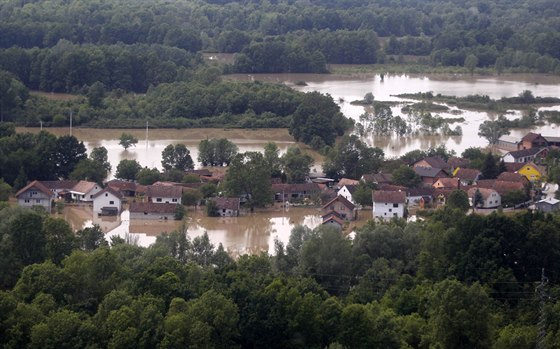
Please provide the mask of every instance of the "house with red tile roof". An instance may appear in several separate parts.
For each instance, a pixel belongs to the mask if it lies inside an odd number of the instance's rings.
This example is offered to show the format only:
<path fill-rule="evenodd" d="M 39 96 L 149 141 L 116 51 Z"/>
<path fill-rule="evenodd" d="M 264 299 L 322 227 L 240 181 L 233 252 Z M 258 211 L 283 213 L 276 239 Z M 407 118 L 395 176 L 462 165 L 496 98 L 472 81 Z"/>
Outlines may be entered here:
<path fill-rule="evenodd" d="M 337 212 L 333 211 L 330 212 L 322 216 L 322 224 L 325 225 L 330 225 L 335 227 L 341 231 L 344 225 L 344 220 Z"/>
<path fill-rule="evenodd" d="M 162 203 L 177 204 L 181 204 L 182 191 L 182 187 L 178 186 L 168 185 L 150 185 L 146 187 L 146 195 L 148 199 L 148 202 L 152 202 L 157 204 Z"/>
<path fill-rule="evenodd" d="M 177 204 L 167 203 L 139 202 L 132 202 L 129 209 L 130 213 L 130 219 L 163 220 L 174 220 L 175 214 L 177 208 Z"/>
<path fill-rule="evenodd" d="M 225 217 L 234 217 L 239 216 L 240 210 L 240 198 L 224 197 L 218 197 L 209 199 L 215 203 L 216 211 L 220 216 Z"/>
<path fill-rule="evenodd" d="M 459 179 L 461 185 L 471 185 L 476 183 L 479 179 L 480 179 L 482 172 L 476 169 L 464 168 L 460 168 L 455 171 L 454 177 Z"/>

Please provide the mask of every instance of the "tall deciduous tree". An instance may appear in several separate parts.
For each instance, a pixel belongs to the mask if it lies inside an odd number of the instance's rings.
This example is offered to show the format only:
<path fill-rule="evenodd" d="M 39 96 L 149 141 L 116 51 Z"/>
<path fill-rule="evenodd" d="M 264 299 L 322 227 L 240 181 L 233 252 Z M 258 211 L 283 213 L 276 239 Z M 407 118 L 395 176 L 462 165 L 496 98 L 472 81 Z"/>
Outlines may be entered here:
<path fill-rule="evenodd" d="M 247 152 L 239 154 L 234 157 L 226 175 L 225 182 L 225 187 L 230 195 L 242 197 L 246 199 L 250 207 L 263 206 L 271 203 L 273 199 L 273 195 L 271 187 L 271 174 L 263 155 L 258 152 Z"/>
<path fill-rule="evenodd" d="M 414 187 L 418 186 L 421 182 L 421 177 L 417 174 L 416 174 L 412 168 L 406 165 L 403 165 L 396 169 L 393 173 L 392 179 L 394 183 L 400 185 L 408 187 Z"/>
<path fill-rule="evenodd" d="M 71 173 L 79 162 L 87 157 L 86 149 L 83 143 L 78 141 L 76 137 L 67 135 L 59 137 L 56 141 L 54 159 L 56 168 L 55 171 L 57 177 L 62 178 L 68 178 Z"/>
<path fill-rule="evenodd" d="M 132 180 L 136 180 L 137 175 L 141 168 L 140 164 L 135 160 L 130 160 L 124 159 L 119 162 L 115 176 L 120 179 Z"/>
<path fill-rule="evenodd" d="M 350 177 L 348 178 L 360 179 L 363 174 L 371 173 L 375 173 L 380 167 L 384 158 L 384 154 L 382 150 L 376 147 L 374 148 L 369 147 L 364 143 L 355 135 L 346 136 L 329 152 L 323 165 L 323 170 L 329 177 L 333 178 Z"/>
<path fill-rule="evenodd" d="M 162 152 L 162 164 L 163 168 L 167 171 L 174 169 L 185 171 L 194 168 L 194 163 L 190 155 L 190 152 L 187 147 L 183 144 L 178 144 L 174 146 L 170 143 Z"/>
<path fill-rule="evenodd" d="M 313 158 L 309 155 L 302 152 L 300 148 L 296 147 L 290 147 L 281 159 L 283 171 L 286 176 L 287 181 L 290 183 L 303 183 L 308 177 L 310 172 L 310 168 L 313 163 Z"/>

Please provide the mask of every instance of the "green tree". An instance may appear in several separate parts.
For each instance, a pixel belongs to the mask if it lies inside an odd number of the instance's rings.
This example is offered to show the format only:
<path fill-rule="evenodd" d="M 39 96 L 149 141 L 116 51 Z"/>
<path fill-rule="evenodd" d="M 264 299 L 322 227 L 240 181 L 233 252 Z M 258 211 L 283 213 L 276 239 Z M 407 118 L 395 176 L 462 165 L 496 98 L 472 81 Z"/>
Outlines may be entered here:
<path fill-rule="evenodd" d="M 340 143 L 335 146 L 327 155 L 323 167 L 324 172 L 330 177 L 335 179 L 343 177 L 358 179 L 364 174 L 377 172 L 383 162 L 384 154 L 382 150 L 378 148 L 370 148 L 355 135 L 343 137 Z"/>
<path fill-rule="evenodd" d="M 482 204 L 483 206 L 484 201 L 483 197 L 479 189 L 477 187 L 477 189 L 472 200 L 473 202 L 473 207 L 476 208 L 481 206 Z"/>
<path fill-rule="evenodd" d="M 276 143 L 272 142 L 267 142 L 264 146 L 264 157 L 266 162 L 271 170 L 271 175 L 273 178 L 277 178 L 281 177 L 281 172 L 282 163 L 279 154 L 279 149 Z"/>
<path fill-rule="evenodd" d="M 3 70 L 0 70 L 0 122 L 8 121 L 8 117 L 11 119 L 15 119 L 13 114 L 16 109 L 21 108 L 29 97 L 29 92 L 22 82 L 18 80 L 11 74 Z"/>
<path fill-rule="evenodd" d="M 402 165 L 397 169 L 393 172 L 392 179 L 395 184 L 400 185 L 407 187 L 414 187 L 418 186 L 421 182 L 421 177 L 410 167 L 406 165 Z"/>
<path fill-rule="evenodd" d="M 102 106 L 103 102 L 103 99 L 105 95 L 105 88 L 104 84 L 98 81 L 97 80 L 94 84 L 89 87 L 87 94 L 88 102 L 90 106 L 94 108 L 98 108 Z"/>
<path fill-rule="evenodd" d="M 482 286 L 476 283 L 471 286 L 467 286 L 455 280 L 445 280 L 434 285 L 433 291 L 430 296 L 429 319 L 430 336 L 433 344 L 446 348 L 489 348 L 492 340 L 492 334 L 490 304 L 490 299 Z"/>
<path fill-rule="evenodd" d="M 498 167 L 496 163 L 496 160 L 492 154 L 493 153 L 488 153 L 484 159 L 484 162 L 481 169 L 482 175 L 484 179 L 495 179 L 499 175 L 498 171 Z"/>
<path fill-rule="evenodd" d="M 135 160 L 129 160 L 125 159 L 121 160 L 117 166 L 117 170 L 115 176 L 120 179 L 131 180 L 136 180 L 137 175 L 141 169 L 140 164 Z"/>
<path fill-rule="evenodd" d="M 174 146 L 170 143 L 162 152 L 162 164 L 163 168 L 167 171 L 174 169 L 185 171 L 194 168 L 194 163 L 190 155 L 190 152 L 184 144 L 178 144 Z"/>
<path fill-rule="evenodd" d="M 81 230 L 76 233 L 76 246 L 80 249 L 87 251 L 92 251 L 98 248 L 103 247 L 107 247 L 108 243 L 105 238 L 105 235 L 101 229 L 99 225 L 96 224 L 91 227 L 87 227 Z"/>
<path fill-rule="evenodd" d="M 68 136 L 62 136 L 56 139 L 54 158 L 55 170 L 55 176 L 61 178 L 68 178 L 71 173 L 79 162 L 87 158 L 86 149 L 83 142 L 78 142 L 77 137 L 66 135 Z"/>
<path fill-rule="evenodd" d="M 119 145 L 123 146 L 123 147 L 126 151 L 129 147 L 134 146 L 138 143 L 138 139 L 131 134 L 127 133 L 122 133 L 119 139 Z"/>
<path fill-rule="evenodd" d="M 156 168 L 151 169 L 147 167 L 144 167 L 137 173 L 136 178 L 137 179 L 139 184 L 144 185 L 151 185 L 156 182 L 161 180 L 161 175 L 160 171 Z"/>
<path fill-rule="evenodd" d="M 262 154 L 257 152 L 244 152 L 246 153 L 237 154 L 233 159 L 226 174 L 224 187 L 225 187 L 229 195 L 246 198 L 248 205 L 252 208 L 259 206 L 264 206 L 273 202 L 273 195 L 271 187 L 271 177 L 270 170 Z"/>
<path fill-rule="evenodd" d="M 70 254 L 74 245 L 74 235 L 68 223 L 64 219 L 58 218 L 46 218 L 43 224 L 43 234 L 46 239 L 45 252 L 46 250 L 46 256 L 52 260 L 55 264 L 59 264 L 62 260 L 62 259 Z"/>
<path fill-rule="evenodd" d="M 498 120 L 492 121 L 490 120 L 486 120 L 479 126 L 479 130 L 478 134 L 479 136 L 487 139 L 490 145 L 494 145 L 498 143 L 499 138 L 510 133 L 508 129 L 504 125 L 502 121 Z"/>
<path fill-rule="evenodd" d="M 101 185 L 107 177 L 107 171 L 105 166 L 101 163 L 93 160 L 89 158 L 86 158 L 81 160 L 70 174 L 68 178 L 75 180 L 85 180 L 95 182 Z"/>
<path fill-rule="evenodd" d="M 110 172 L 112 168 L 110 163 L 108 160 L 108 152 L 106 148 L 102 146 L 101 147 L 97 147 L 93 148 L 90 154 L 90 159 L 96 162 L 100 163 L 107 172 Z"/>
<path fill-rule="evenodd" d="M 352 193 L 352 197 L 354 201 L 363 206 L 370 206 L 373 204 L 373 200 L 372 195 L 373 190 L 372 186 L 367 184 L 361 181 L 355 189 L 354 193 Z"/>
<path fill-rule="evenodd" d="M 479 61 L 477 56 L 473 54 L 469 54 L 465 59 L 464 65 L 469 71 L 472 77 L 474 70 L 477 66 Z"/>
<path fill-rule="evenodd" d="M 12 193 L 12 188 L 9 184 L 5 182 L 3 178 L 0 178 L 0 202 L 4 201 L 8 201 L 9 197 Z"/>
<path fill-rule="evenodd" d="M 311 92 L 305 94 L 300 104 L 293 115 L 289 130 L 290 134 L 298 141 L 308 144 L 314 144 L 316 149 L 320 149 L 320 146 L 325 145 L 333 146 L 337 136 L 342 136 L 347 128 L 351 125 L 350 121 L 343 116 L 339 108 L 334 102 L 332 97 L 323 95 L 318 92 Z"/>
<path fill-rule="evenodd" d="M 458 209 L 465 212 L 469 209 L 470 206 L 467 193 L 465 191 L 459 190 L 454 190 L 449 196 L 446 202 L 446 205 L 454 209 Z"/>
<path fill-rule="evenodd" d="M 286 152 L 281 158 L 282 169 L 287 179 L 288 183 L 302 183 L 306 180 L 309 175 L 311 166 L 314 162 L 313 158 L 309 155 L 302 152 L 300 148 L 294 146 L 288 148 Z"/>

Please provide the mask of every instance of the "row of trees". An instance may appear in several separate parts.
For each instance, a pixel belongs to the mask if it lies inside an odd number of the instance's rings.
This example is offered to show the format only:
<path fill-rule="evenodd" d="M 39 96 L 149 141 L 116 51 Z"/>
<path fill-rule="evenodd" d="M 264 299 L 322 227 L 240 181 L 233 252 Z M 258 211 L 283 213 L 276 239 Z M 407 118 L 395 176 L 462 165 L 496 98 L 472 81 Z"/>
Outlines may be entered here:
<path fill-rule="evenodd" d="M 558 348 L 559 324 L 557 294 L 560 220 L 558 216 L 527 213 L 513 215 L 493 214 L 489 216 L 468 215 L 448 207 L 437 211 L 424 222 L 412 223 L 368 224 L 357 232 L 354 240 L 349 240 L 333 229 L 322 227 L 312 230 L 305 227 L 294 228 L 286 245 L 276 241 L 275 255 L 245 256 L 233 261 L 221 246 L 214 248 L 207 235 L 191 240 L 184 230 L 161 236 L 148 248 L 127 245 L 123 239 L 113 237 L 110 248 L 98 228 L 86 228 L 73 235 L 67 223 L 29 210 L 10 208 L 0 209 L 0 270 L 3 289 L 0 293 L 0 344 L 4 346 L 53 348 L 114 347 L 154 347 L 169 348 L 181 346 L 224 348 L 368 348 L 381 346 L 389 348 L 411 347 L 480 348 L 533 348 L 537 338 L 539 312 L 544 313 L 544 343 L 549 348 Z M 543 291 L 554 296 L 542 303 L 534 290 L 541 278 L 542 267 L 550 281 Z"/>

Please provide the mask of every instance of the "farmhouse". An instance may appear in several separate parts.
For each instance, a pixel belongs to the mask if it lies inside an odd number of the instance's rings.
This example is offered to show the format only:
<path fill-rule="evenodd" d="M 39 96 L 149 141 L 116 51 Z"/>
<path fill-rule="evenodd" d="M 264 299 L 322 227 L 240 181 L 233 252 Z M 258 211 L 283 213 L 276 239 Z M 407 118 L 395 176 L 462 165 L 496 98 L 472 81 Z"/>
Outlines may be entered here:
<path fill-rule="evenodd" d="M 16 193 L 16 197 L 20 206 L 24 207 L 43 206 L 48 212 L 51 208 L 51 202 L 55 197 L 54 193 L 44 185 L 38 181 L 33 181 Z"/>
<path fill-rule="evenodd" d="M 406 195 L 405 192 L 397 191 L 382 191 L 378 190 L 373 192 L 372 196 L 373 202 L 373 218 L 379 218 L 385 220 L 389 220 L 393 218 L 403 218 L 405 214 Z"/>
<path fill-rule="evenodd" d="M 176 204 L 168 203 L 158 203 L 148 202 L 144 203 L 138 202 L 132 202 L 130 205 L 130 219 L 138 219 L 161 220 L 170 220 L 174 219 L 175 213 L 177 206 Z"/>
<path fill-rule="evenodd" d="M 173 204 L 180 204 L 182 195 L 182 187 L 178 186 L 158 185 L 150 185 L 146 187 L 146 194 L 148 201 L 154 203 L 158 204 L 162 203 Z"/>
<path fill-rule="evenodd" d="M 333 199 L 323 206 L 323 213 L 327 214 L 334 211 L 344 220 L 353 220 L 357 218 L 357 213 L 356 206 L 342 196 L 338 196 Z"/>
<path fill-rule="evenodd" d="M 100 215 L 118 215 L 122 207 L 122 203 L 123 195 L 119 192 L 115 190 L 110 187 L 108 187 L 93 196 L 93 212 Z"/>
<path fill-rule="evenodd" d="M 240 206 L 240 198 L 232 198 L 219 197 L 211 199 L 215 204 L 216 208 L 218 214 L 223 217 L 232 217 L 239 216 Z"/>
<path fill-rule="evenodd" d="M 93 200 L 93 196 L 102 190 L 102 188 L 98 183 L 81 180 L 69 191 L 73 200 L 77 201 L 92 202 Z"/>

